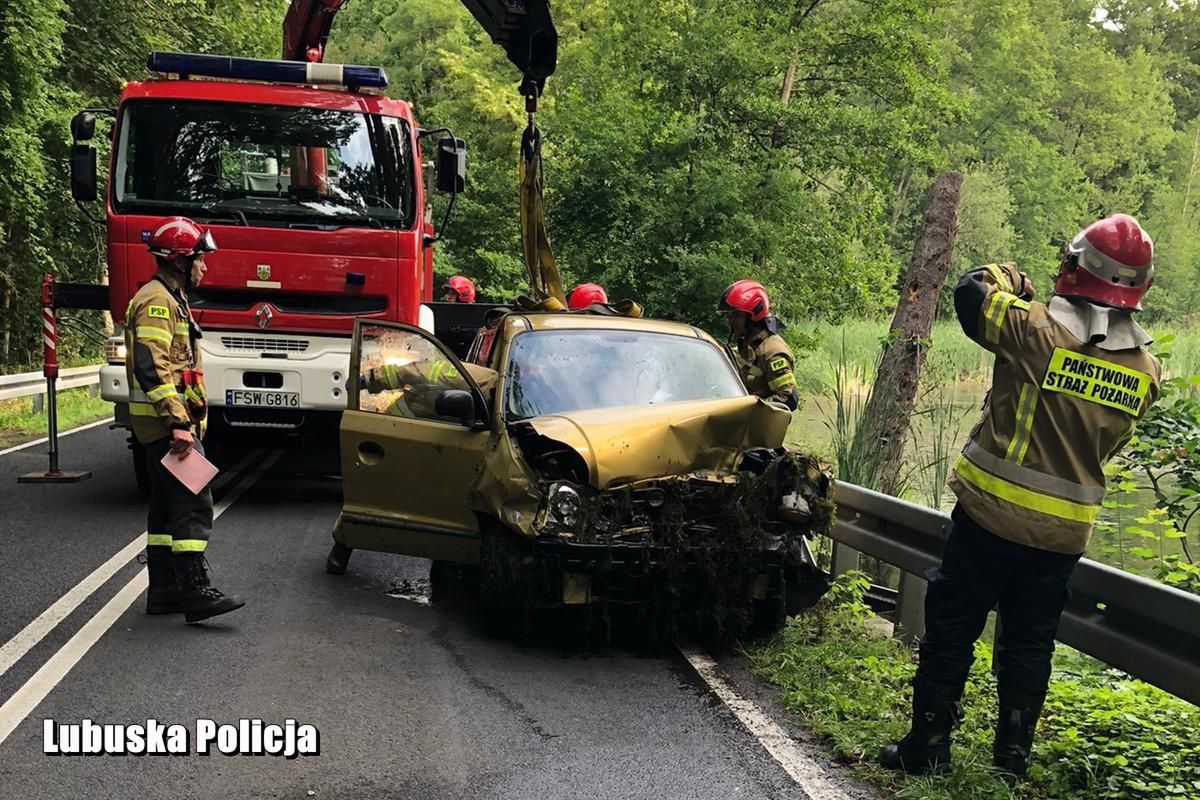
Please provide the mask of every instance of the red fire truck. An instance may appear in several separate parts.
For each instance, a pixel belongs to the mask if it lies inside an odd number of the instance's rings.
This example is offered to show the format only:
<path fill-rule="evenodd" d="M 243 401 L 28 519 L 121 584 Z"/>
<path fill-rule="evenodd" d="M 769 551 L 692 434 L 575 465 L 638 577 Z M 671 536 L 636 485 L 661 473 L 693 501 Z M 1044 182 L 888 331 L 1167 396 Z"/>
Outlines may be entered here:
<path fill-rule="evenodd" d="M 250 434 L 335 436 L 345 406 L 350 337 L 356 317 L 407 322 L 434 330 L 433 231 L 428 191 L 461 192 L 465 181 L 465 144 L 446 132 L 420 129 L 407 102 L 383 96 L 388 81 L 382 68 L 322 63 L 333 18 L 347 0 L 293 0 L 284 21 L 282 60 L 172 53 L 152 53 L 147 65 L 154 78 L 126 84 L 114 111 L 106 199 L 108 305 L 119 325 L 130 298 L 155 272 L 145 241 L 162 217 L 184 215 L 211 229 L 220 250 L 209 257 L 206 279 L 190 293 L 190 303 L 203 335 L 200 342 L 210 403 L 209 439 L 245 441 Z M 525 76 L 542 81 L 554 70 L 556 40 L 546 1 L 462 0 Z M 97 198 L 95 135 L 97 108 L 73 119 L 72 192 L 81 203 Z M 129 424 L 123 339 L 111 338 L 101 376 L 102 395 L 115 403 L 117 421 Z M 431 150 L 437 152 L 430 165 L 422 161 Z M 134 451 L 135 470 L 144 459 Z"/>

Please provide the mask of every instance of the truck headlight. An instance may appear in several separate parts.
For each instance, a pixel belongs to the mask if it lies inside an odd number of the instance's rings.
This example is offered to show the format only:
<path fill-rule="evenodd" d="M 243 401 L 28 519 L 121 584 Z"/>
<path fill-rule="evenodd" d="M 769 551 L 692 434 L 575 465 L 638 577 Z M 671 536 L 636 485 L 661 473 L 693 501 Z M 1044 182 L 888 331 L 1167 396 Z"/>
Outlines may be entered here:
<path fill-rule="evenodd" d="M 124 365 L 126 360 L 127 352 L 124 337 L 113 336 L 106 340 L 105 351 L 106 360 L 109 364 L 116 365 Z"/>

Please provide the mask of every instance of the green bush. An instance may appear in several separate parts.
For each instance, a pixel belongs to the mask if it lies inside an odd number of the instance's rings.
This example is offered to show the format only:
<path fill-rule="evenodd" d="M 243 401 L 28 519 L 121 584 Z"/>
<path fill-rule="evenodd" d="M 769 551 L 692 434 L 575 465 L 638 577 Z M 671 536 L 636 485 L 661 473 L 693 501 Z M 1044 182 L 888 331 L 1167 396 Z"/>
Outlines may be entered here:
<path fill-rule="evenodd" d="M 784 705 L 801 724 L 825 738 L 838 760 L 899 798 L 930 800 L 1025 798 L 1032 800 L 1093 800 L 1097 798 L 1200 798 L 1200 710 L 1070 649 L 1060 646 L 1036 746 L 1030 781 L 1012 791 L 988 772 L 996 703 L 995 681 L 990 671 L 991 649 L 985 642 L 976 644 L 976 661 L 963 699 L 965 718 L 955 734 L 954 767 L 948 775 L 936 778 L 911 778 L 884 771 L 874 762 L 879 748 L 902 737 L 908 729 L 914 661 L 912 650 L 894 639 L 884 638 L 869 628 L 870 610 L 861 602 L 867 580 L 859 573 L 846 573 L 813 611 L 795 618 L 770 642 L 749 652 L 757 673 L 782 688 Z"/>

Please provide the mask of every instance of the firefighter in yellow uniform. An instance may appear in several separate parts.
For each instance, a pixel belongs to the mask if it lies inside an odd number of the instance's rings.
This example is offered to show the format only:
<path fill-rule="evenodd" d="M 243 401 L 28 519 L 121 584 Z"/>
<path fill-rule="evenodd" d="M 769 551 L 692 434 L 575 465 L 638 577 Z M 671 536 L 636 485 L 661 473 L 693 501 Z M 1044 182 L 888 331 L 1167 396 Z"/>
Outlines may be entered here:
<path fill-rule="evenodd" d="M 222 594 L 209 584 L 204 558 L 213 522 L 213 500 L 208 487 L 195 496 L 161 464 L 165 457 L 185 459 L 193 452 L 204 454 L 201 441 L 206 419 L 207 405 L 198 341 L 200 333 L 191 316 L 187 295 L 188 288 L 199 283 L 206 269 L 204 255 L 217 249 L 210 233 L 184 217 L 167 218 L 150 236 L 149 249 L 158 262 L 154 277 L 133 296 L 126 313 L 127 373 L 131 396 L 130 409 L 134 434 L 145 450 L 151 486 L 147 526 L 148 614 L 184 613 L 186 622 L 192 623 L 242 607 L 244 600 Z"/>
<path fill-rule="evenodd" d="M 794 357 L 786 342 L 777 333 L 778 323 L 770 313 L 769 298 L 763 286 L 754 280 L 738 280 L 726 289 L 717 307 L 718 312 L 726 315 L 732 332 L 737 338 L 737 349 L 743 378 L 750 392 L 765 399 L 782 403 L 794 412 L 798 405 L 798 397 L 793 369 Z"/>
<path fill-rule="evenodd" d="M 402 364 L 389 363 L 365 369 L 359 379 L 360 389 L 373 395 L 395 393 L 382 413 L 409 419 L 448 421 L 447 417 L 438 411 L 438 397 L 447 390 L 459 390 L 470 391 L 470 386 L 453 362 L 439 352 L 431 358 L 422 358 Z M 488 398 L 498 382 L 498 374 L 494 370 L 471 363 L 463 363 L 462 368 L 484 396 Z M 326 573 L 340 575 L 346 572 L 353 548 L 335 540 L 327 557 Z"/>
<path fill-rule="evenodd" d="M 994 740 L 994 766 L 1009 783 L 1025 776 L 1036 725 L 1045 698 L 1058 622 L 1068 597 L 1068 579 L 1086 547 L 1106 491 L 1104 466 L 1130 439 L 1135 425 L 1159 397 L 1160 367 L 1145 347 L 1151 340 L 1132 319 L 1153 279 L 1152 241 L 1133 218 L 1119 213 L 1088 226 L 1067 247 L 1050 303 L 1033 302 L 1029 280 L 1011 264 L 990 265 L 967 274 L 955 290 L 955 310 L 965 334 L 996 355 L 991 393 L 949 482 L 958 499 L 940 565 L 929 573 L 925 630 L 913 695 L 913 722 L 910 734 L 881 753 L 883 766 L 916 774 L 944 771 L 950 764 L 950 732 L 961 713 L 959 702 L 973 657 L 973 648 L 991 610 L 998 605 L 1000 625 L 996 656 L 1000 716 Z"/>
<path fill-rule="evenodd" d="M 369 368 L 361 381 L 362 388 L 373 395 L 391 391 L 399 392 L 385 410 L 389 415 L 420 419 L 437 419 L 442 417 L 436 410 L 437 396 L 447 389 L 467 389 L 467 384 L 454 364 L 439 355 L 436 359 L 401 365 L 385 364 L 381 367 Z M 498 377 L 494 370 L 466 362 L 462 367 L 485 395 L 493 388 Z"/>

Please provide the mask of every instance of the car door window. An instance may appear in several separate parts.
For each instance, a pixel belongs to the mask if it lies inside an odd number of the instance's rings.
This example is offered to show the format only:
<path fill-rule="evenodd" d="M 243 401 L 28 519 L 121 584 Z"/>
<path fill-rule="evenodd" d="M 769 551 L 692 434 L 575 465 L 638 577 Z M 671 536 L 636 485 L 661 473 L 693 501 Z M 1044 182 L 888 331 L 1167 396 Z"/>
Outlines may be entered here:
<path fill-rule="evenodd" d="M 462 419 L 438 415 L 437 398 L 448 390 L 471 391 L 471 386 L 452 361 L 445 356 L 434 343 L 418 332 L 388 326 L 363 323 L 361 327 L 361 338 L 358 381 L 358 410 L 407 418 L 462 424 Z"/>

